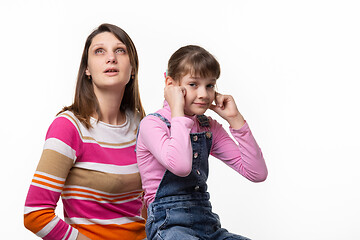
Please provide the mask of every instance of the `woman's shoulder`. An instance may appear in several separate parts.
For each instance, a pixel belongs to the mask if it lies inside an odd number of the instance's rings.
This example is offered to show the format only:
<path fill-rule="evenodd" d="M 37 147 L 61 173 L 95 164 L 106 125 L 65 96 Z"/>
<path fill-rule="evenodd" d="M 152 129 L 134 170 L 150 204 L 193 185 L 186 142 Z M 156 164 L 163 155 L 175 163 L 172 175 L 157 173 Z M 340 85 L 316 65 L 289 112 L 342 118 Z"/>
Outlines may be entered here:
<path fill-rule="evenodd" d="M 61 126 L 65 128 L 73 128 L 80 129 L 80 126 L 84 125 L 80 122 L 80 121 L 72 111 L 67 110 L 58 114 L 55 118 L 52 123 L 52 125 L 59 126 Z"/>
<path fill-rule="evenodd" d="M 76 117 L 71 111 L 64 111 L 57 115 L 49 127 L 47 133 L 46 138 L 56 138 L 63 139 L 73 138 L 81 133 L 80 122 Z"/>

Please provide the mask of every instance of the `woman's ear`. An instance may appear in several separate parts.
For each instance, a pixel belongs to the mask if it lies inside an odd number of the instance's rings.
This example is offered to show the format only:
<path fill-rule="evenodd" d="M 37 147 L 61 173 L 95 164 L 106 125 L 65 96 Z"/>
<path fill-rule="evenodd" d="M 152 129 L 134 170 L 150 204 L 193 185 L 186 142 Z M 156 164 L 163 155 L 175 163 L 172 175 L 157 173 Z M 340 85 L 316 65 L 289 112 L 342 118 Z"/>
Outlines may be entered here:
<path fill-rule="evenodd" d="M 85 73 L 88 77 L 89 76 L 91 75 L 89 70 L 87 66 Z"/>

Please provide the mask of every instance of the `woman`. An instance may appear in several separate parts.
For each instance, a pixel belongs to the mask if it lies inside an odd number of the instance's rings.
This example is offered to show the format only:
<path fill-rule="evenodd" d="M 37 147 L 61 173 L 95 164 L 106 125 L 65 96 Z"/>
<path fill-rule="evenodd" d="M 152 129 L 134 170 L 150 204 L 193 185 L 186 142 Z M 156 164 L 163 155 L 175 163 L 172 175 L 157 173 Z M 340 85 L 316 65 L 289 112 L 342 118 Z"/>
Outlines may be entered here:
<path fill-rule="evenodd" d="M 141 182 L 134 151 L 137 126 L 145 114 L 140 100 L 138 84 L 138 56 L 134 45 L 127 33 L 118 27 L 110 24 L 102 24 L 87 37 L 78 74 L 74 103 L 61 111 L 50 126 L 47 133 L 43 152 L 30 187 L 25 204 L 24 223 L 26 227 L 40 237 L 46 239 L 142 239 L 146 238 L 144 229 L 145 221 L 141 216 L 142 198 Z M 64 211 L 64 221 L 54 214 L 55 208 L 60 195 L 63 201 Z"/>

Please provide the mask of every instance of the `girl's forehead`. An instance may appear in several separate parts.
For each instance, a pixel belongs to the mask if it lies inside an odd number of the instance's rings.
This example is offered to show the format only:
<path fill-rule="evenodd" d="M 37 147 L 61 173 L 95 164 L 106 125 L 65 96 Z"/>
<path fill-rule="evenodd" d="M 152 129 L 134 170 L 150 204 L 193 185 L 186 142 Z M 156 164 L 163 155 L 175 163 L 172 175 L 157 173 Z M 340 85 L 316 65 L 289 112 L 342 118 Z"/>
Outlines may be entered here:
<path fill-rule="evenodd" d="M 216 83 L 217 79 L 214 77 L 209 77 L 205 76 L 205 77 L 198 75 L 192 75 L 189 73 L 187 74 L 183 77 L 182 76 L 181 80 L 196 81 L 201 81 L 212 82 Z"/>

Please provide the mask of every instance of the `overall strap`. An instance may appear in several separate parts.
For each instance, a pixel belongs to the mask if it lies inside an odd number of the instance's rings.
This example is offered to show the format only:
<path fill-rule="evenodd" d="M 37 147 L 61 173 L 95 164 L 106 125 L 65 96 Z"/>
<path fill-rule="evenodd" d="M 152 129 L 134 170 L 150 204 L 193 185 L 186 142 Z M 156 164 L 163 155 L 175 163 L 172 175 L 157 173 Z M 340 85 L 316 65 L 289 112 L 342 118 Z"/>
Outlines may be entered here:
<path fill-rule="evenodd" d="M 152 115 L 160 118 L 167 126 L 169 129 L 171 126 L 171 125 L 170 121 L 158 113 L 152 113 L 147 115 Z"/>
<path fill-rule="evenodd" d="M 167 119 L 158 113 L 152 113 L 147 115 L 151 115 L 159 117 L 167 126 L 169 129 L 171 126 L 171 125 L 168 119 Z M 136 138 L 135 150 L 134 150 L 136 153 L 137 149 L 137 141 L 140 127 L 140 123 L 137 129 Z"/>
<path fill-rule="evenodd" d="M 207 117 L 208 116 L 203 115 L 197 115 L 197 119 L 201 126 L 203 127 L 207 127 L 211 126 L 209 125 L 209 121 Z"/>

